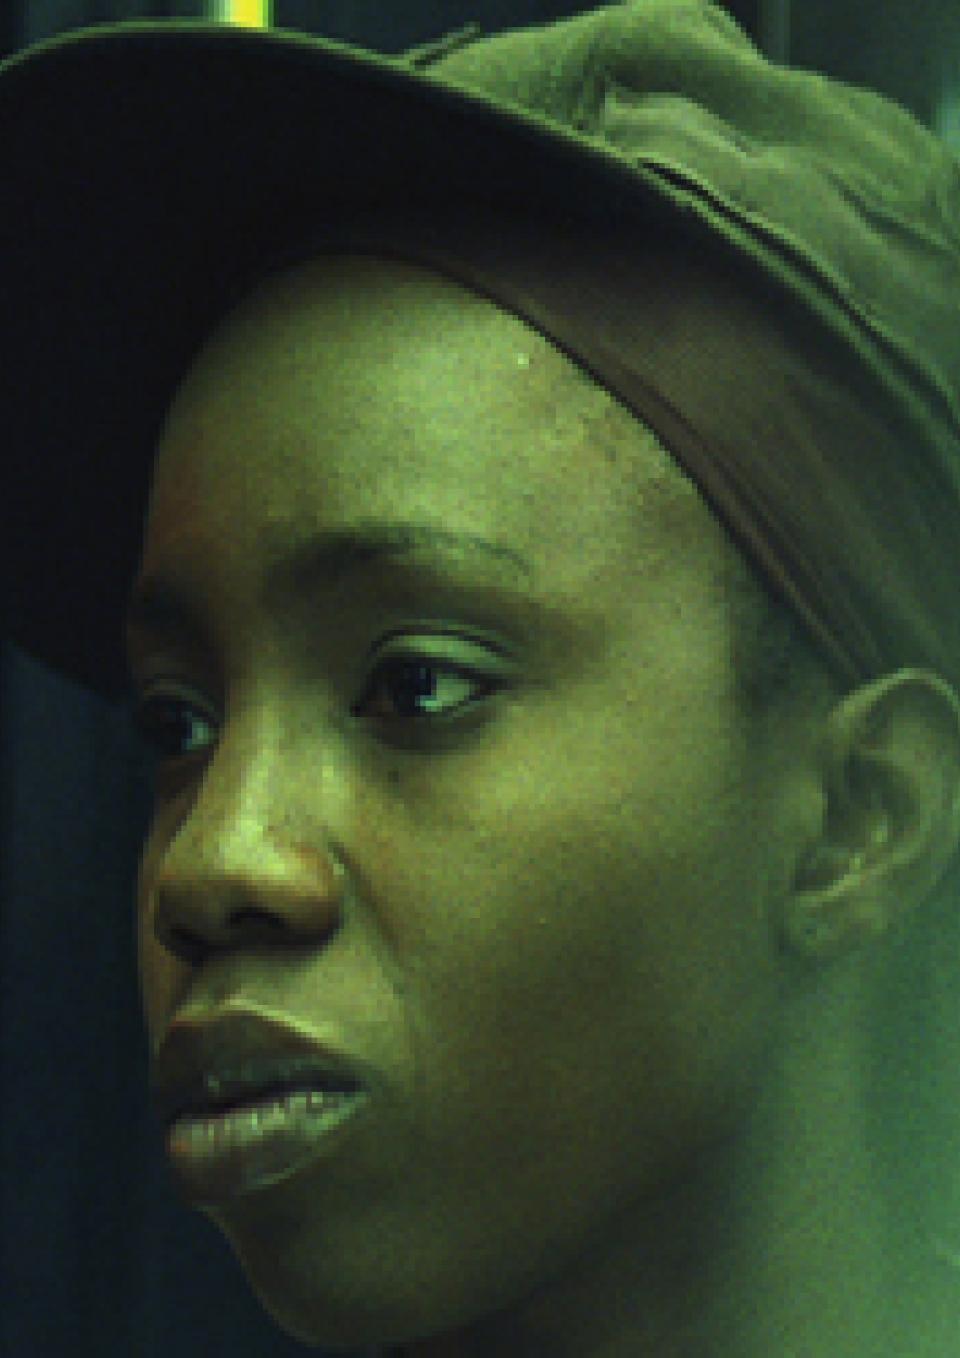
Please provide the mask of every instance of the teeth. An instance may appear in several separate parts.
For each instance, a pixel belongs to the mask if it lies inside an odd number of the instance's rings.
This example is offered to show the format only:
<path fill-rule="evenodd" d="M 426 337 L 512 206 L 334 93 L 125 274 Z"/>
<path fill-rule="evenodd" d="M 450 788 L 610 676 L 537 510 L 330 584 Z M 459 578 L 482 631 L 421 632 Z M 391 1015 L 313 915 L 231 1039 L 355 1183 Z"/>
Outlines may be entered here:
<path fill-rule="evenodd" d="M 314 1084 L 303 1085 L 284 1084 L 251 1091 L 247 1094 L 239 1093 L 191 1111 L 193 1116 L 211 1117 L 235 1110 L 248 1113 L 254 1109 L 273 1109 L 279 1105 L 287 1105 L 292 1098 L 305 1099 L 308 1108 L 329 1106 L 330 1098 L 349 1093 L 348 1088 L 335 1089 Z"/>
<path fill-rule="evenodd" d="M 212 1134 L 215 1126 L 230 1127 L 246 1126 L 256 1129 L 265 1123 L 294 1114 L 328 1114 L 344 1099 L 350 1096 L 348 1092 L 332 1093 L 316 1089 L 289 1090 L 249 1104 L 235 1105 L 225 1109 L 190 1110 L 182 1116 L 198 1130 Z"/>
<path fill-rule="evenodd" d="M 265 1071 L 262 1064 L 250 1063 L 232 1072 L 229 1080 L 210 1073 L 205 1078 L 205 1109 L 221 1111 L 237 1105 L 260 1101 L 291 1090 L 309 1088 L 339 1093 L 352 1090 L 356 1086 L 344 1079 L 337 1083 L 337 1077 L 312 1070 L 301 1060 L 292 1060 L 285 1074 L 274 1067 L 273 1072 Z"/>
<path fill-rule="evenodd" d="M 285 1085 L 324 1085 L 337 1083 L 338 1076 L 318 1069 L 305 1058 L 291 1058 L 286 1061 L 251 1061 L 229 1070 L 225 1078 L 211 1072 L 206 1075 L 205 1087 L 214 1098 L 225 1088 L 233 1087 L 270 1088 Z"/>

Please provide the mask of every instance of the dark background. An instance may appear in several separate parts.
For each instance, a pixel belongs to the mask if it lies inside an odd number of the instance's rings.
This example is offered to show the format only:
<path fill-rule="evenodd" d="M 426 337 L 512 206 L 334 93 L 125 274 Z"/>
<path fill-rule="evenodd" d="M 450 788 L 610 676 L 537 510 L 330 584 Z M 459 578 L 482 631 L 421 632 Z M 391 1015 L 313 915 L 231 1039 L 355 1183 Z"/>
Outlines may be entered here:
<path fill-rule="evenodd" d="M 134 1355 L 138 1358 L 280 1358 L 309 1351 L 284 1337 L 259 1307 L 220 1233 L 174 1198 L 148 1109 L 145 1037 L 138 1003 L 133 906 L 138 854 L 150 810 L 146 775 L 124 720 L 104 703 L 55 675 L 0 640 L 0 1290 L 0 1352 L 7 1358 Z M 772 57 L 889 94 L 960 149 L 960 15 L 954 0 L 728 0 L 726 7 Z M 592 9 L 591 0 L 273 0 L 273 23 L 393 53 L 476 20 L 487 33 Z M 94 23 L 133 18 L 217 16 L 202 0 L 1 0 L 0 57 L 49 36 Z"/>

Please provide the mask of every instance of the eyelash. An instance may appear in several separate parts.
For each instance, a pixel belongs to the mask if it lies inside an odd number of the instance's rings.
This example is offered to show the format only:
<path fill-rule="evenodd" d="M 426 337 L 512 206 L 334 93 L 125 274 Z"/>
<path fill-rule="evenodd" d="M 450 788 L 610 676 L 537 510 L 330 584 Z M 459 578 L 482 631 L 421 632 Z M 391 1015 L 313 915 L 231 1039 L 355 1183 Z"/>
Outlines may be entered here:
<path fill-rule="evenodd" d="M 392 655 L 380 661 L 372 670 L 362 696 L 351 714 L 356 714 L 375 691 L 378 677 L 391 670 L 403 668 L 451 673 L 484 690 L 482 695 L 454 705 L 452 711 L 399 718 L 400 721 L 441 722 L 456 720 L 460 710 L 471 707 L 504 687 L 504 681 L 462 664 L 438 660 L 422 655 Z M 162 764 L 188 758 L 196 752 L 169 754 L 160 750 L 164 731 L 168 732 L 176 721 L 159 719 L 150 716 L 158 709 L 167 709 L 179 713 L 200 712 L 199 707 L 174 694 L 157 690 L 132 705 L 132 720 L 137 733 Z M 424 696 L 414 693 L 414 702 Z"/>

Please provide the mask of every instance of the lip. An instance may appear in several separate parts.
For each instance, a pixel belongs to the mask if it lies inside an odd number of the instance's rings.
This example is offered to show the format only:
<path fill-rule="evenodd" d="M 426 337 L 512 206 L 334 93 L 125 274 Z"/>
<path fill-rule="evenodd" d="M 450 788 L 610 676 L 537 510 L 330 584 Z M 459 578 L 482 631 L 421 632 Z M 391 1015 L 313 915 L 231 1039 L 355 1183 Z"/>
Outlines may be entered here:
<path fill-rule="evenodd" d="M 183 1116 L 174 1122 L 167 1133 L 166 1148 L 169 1164 L 180 1192 L 194 1204 L 215 1204 L 278 1186 L 338 1154 L 345 1138 L 352 1135 L 371 1096 L 364 1090 L 335 1094 L 303 1091 L 282 1098 L 244 1104 L 212 1118 Z"/>
<path fill-rule="evenodd" d="M 312 1082 L 330 1088 L 364 1091 L 368 1079 L 357 1061 L 323 1045 L 316 1037 L 291 1024 L 249 1009 L 220 1009 L 213 1014 L 177 1019 L 169 1028 L 155 1057 L 150 1080 L 153 1106 L 166 1131 L 185 1111 L 209 1115 L 230 1102 L 253 1100 L 281 1084 Z"/>

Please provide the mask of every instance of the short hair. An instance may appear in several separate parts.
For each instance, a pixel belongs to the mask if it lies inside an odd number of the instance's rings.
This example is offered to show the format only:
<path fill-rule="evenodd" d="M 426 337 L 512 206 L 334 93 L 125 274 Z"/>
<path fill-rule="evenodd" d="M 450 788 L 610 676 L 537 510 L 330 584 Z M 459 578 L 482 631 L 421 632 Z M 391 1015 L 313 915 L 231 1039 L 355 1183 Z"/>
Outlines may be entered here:
<path fill-rule="evenodd" d="M 732 579 L 729 597 L 733 673 L 736 698 L 742 714 L 747 720 L 763 722 L 802 703 L 812 715 L 824 709 L 828 701 L 839 695 L 841 686 L 798 613 L 787 601 L 775 596 L 765 582 L 751 569 L 742 579 Z"/>
<path fill-rule="evenodd" d="M 956 1171 L 960 1140 L 956 1117 L 960 1085 L 953 1076 L 959 1052 L 956 1015 L 960 1012 L 960 877 L 956 868 L 949 872 L 929 899 L 895 917 L 878 946 L 866 1037 L 869 1059 L 865 1115 L 870 1143 L 868 1150 L 879 1169 L 887 1235 L 894 1248 L 888 1259 L 891 1286 L 902 1285 L 904 1270 L 929 1278 L 948 1261 L 945 1243 L 960 1266 L 960 1244 L 955 1223 L 960 1203 L 960 1179 Z M 780 714 L 820 716 L 845 687 L 834 676 L 797 612 L 784 600 L 776 598 L 753 571 L 737 581 L 730 597 L 734 683 L 739 714 L 759 741 L 776 740 Z"/>

